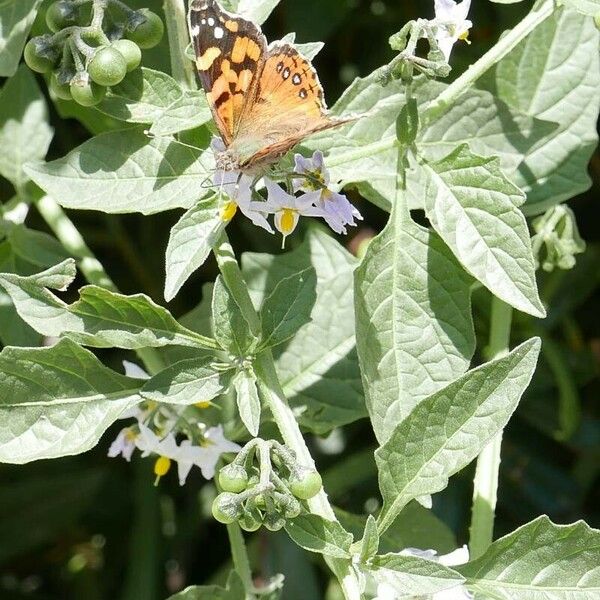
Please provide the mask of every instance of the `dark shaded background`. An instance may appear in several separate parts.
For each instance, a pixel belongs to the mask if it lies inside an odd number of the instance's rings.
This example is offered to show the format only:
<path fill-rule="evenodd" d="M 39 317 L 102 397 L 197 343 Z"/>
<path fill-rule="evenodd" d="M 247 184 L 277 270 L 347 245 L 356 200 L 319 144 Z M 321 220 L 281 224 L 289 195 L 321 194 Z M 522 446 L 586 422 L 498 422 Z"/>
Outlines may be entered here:
<path fill-rule="evenodd" d="M 159 600 L 189 584 L 206 582 L 227 567 L 228 549 L 224 528 L 205 518 L 214 490 L 195 472 L 182 489 L 171 474 L 156 488 L 152 486 L 151 461 L 126 461 L 106 458 L 107 448 L 119 429 L 116 425 L 105 435 L 96 449 L 81 456 L 20 466 L 0 465 L 0 600 L 50 600 Z M 590 166 L 594 188 L 571 201 L 589 248 L 574 271 L 543 276 L 541 292 L 550 306 L 550 316 L 545 324 L 520 315 L 515 319 L 514 342 L 539 332 L 556 352 L 577 394 L 567 402 L 546 359 L 542 359 L 535 380 L 505 434 L 496 535 L 502 535 L 544 512 L 560 524 L 583 518 L 593 526 L 600 526 L 600 493 L 597 485 L 600 460 L 600 417 L 598 408 L 600 349 L 600 212 L 597 196 L 600 183 L 600 156 L 596 153 Z M 355 76 L 363 76 L 393 57 L 386 40 L 410 18 L 433 16 L 432 2 L 420 0 L 283 0 L 263 29 L 271 39 L 296 30 L 298 42 L 322 40 L 327 44 L 315 62 L 331 105 Z M 165 213 L 152 217 L 103 215 L 99 213 L 69 213 L 123 293 L 146 292 L 160 303 L 164 278 L 164 253 L 169 231 L 180 213 Z M 328 454 L 333 446 L 311 442 L 335 504 L 358 514 L 375 507 L 378 496 L 372 453 L 375 444 L 367 421 L 347 427 L 335 454 Z M 305 556 L 282 536 L 259 532 L 251 544 L 258 575 L 268 575 L 283 569 L 288 579 L 285 600 L 324 599 L 329 577 L 315 558 Z M 458 45 L 453 58 L 456 73 L 480 56 L 505 29 L 515 23 L 531 3 L 506 7 L 479 0 L 473 8 L 472 46 Z M 453 529 L 460 544 L 466 542 L 473 471 L 472 466 L 452 479 L 449 487 L 434 499 L 434 511 Z M 49 158 L 62 156 L 91 135 L 76 119 L 62 120 L 52 106 L 52 122 L 56 132 Z M 182 315 L 199 301 L 201 283 L 215 279 L 216 267 L 209 261 L 190 281 L 170 306 L 175 315 Z M 279 241 L 233 222 L 232 238 L 238 250 L 278 252 Z M 366 218 L 357 236 L 380 230 L 387 216 L 354 196 Z M 475 315 L 481 348 L 485 344 L 489 298 L 483 291 L 475 297 Z M 145 54 L 145 65 L 168 70 L 168 51 L 165 44 Z M 561 439 L 561 418 L 581 412 L 578 428 L 568 439 Z M 101 358 L 117 369 L 127 353 L 102 351 Z M 159 0 L 134 1 L 128 4 L 159 9 Z M 0 181 L 0 198 L 6 200 L 12 194 L 7 184 Z M 46 228 L 32 216 L 30 226 Z M 339 241 L 353 247 L 350 238 Z"/>

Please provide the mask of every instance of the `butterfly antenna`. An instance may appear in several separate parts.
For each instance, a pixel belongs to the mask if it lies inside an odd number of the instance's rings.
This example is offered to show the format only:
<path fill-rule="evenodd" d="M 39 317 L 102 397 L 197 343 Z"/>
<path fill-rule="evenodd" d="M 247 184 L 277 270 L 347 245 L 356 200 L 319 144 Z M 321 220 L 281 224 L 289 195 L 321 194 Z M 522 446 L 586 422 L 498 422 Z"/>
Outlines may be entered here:
<path fill-rule="evenodd" d="M 209 148 L 203 148 L 186 143 L 179 140 L 171 135 L 165 135 L 163 136 L 154 134 L 149 130 L 144 130 L 144 134 L 150 139 L 154 139 L 167 138 L 172 142 L 178 145 L 180 145 L 193 150 L 203 152 Z"/>

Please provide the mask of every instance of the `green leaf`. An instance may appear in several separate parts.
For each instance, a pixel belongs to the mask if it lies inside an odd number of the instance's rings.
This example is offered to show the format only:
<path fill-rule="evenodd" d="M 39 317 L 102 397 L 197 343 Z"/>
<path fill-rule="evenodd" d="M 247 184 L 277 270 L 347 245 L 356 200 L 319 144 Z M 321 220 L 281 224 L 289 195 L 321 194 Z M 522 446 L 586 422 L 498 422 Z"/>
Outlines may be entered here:
<path fill-rule="evenodd" d="M 301 327 L 292 339 L 274 349 L 277 372 L 285 393 L 296 412 L 302 426 L 318 433 L 325 433 L 337 426 L 344 425 L 366 416 L 354 336 L 353 272 L 357 261 L 338 242 L 318 228 L 310 228 L 305 240 L 297 249 L 275 257 L 270 255 L 246 253 L 242 256 L 243 272 L 254 302 L 257 307 L 280 279 L 313 265 L 317 275 L 316 298 L 310 321 Z"/>
<path fill-rule="evenodd" d="M 349 558 L 352 541 L 352 536 L 336 521 L 329 521 L 315 514 L 309 513 L 286 522 L 285 529 L 294 542 L 306 550 L 338 558 Z"/>
<path fill-rule="evenodd" d="M 142 294 L 127 296 L 95 286 L 85 286 L 80 289 L 80 299 L 68 306 L 47 288 L 63 290 L 71 284 L 76 274 L 75 261 L 69 259 L 43 272 L 27 277 L 6 273 L 0 275 L 0 284 L 11 297 L 21 318 L 42 335 L 57 337 L 66 336 L 81 344 L 97 347 L 116 347 L 130 349 L 179 345 L 205 349 L 212 346 L 204 337 L 181 326 L 165 308 L 157 305 L 148 297 Z"/>
<path fill-rule="evenodd" d="M 154 401 L 172 404 L 187 405 L 209 401 L 226 391 L 229 386 L 233 371 L 215 367 L 213 357 L 183 360 L 168 367 L 152 377 L 145 383 L 140 392 L 144 398 Z"/>
<path fill-rule="evenodd" d="M 251 333 L 250 328 L 234 298 L 224 282 L 222 277 L 218 276 L 213 287 L 212 304 L 212 316 L 214 337 L 221 347 L 238 357 L 244 358 L 251 345 L 255 340 Z"/>
<path fill-rule="evenodd" d="M 545 317 L 545 310 L 538 296 L 535 274 L 535 265 L 527 223 L 518 207 L 524 196 L 503 174 L 496 159 L 480 157 L 471 153 L 464 144 L 443 160 L 435 163 L 426 163 L 422 167 L 427 175 L 424 192 L 426 213 L 436 231 L 444 240 L 467 271 L 473 275 L 495 295 L 517 309 L 538 317 Z"/>
<path fill-rule="evenodd" d="M 363 537 L 359 543 L 359 556 L 360 562 L 365 563 L 374 557 L 377 553 L 379 546 L 379 538 L 376 521 L 373 515 L 368 515 L 364 530 Z"/>
<path fill-rule="evenodd" d="M 406 419 L 397 426 L 385 444 L 376 451 L 380 488 L 385 503 L 378 521 L 380 531 L 387 529 L 409 500 L 444 489 L 450 476 L 468 465 L 481 451 L 493 436 L 505 426 L 516 407 L 534 372 L 540 347 L 539 338 L 533 338 L 518 347 L 505 357 L 485 364 L 471 371 L 420 403 Z"/>
<path fill-rule="evenodd" d="M 440 554 L 448 553 L 456 549 L 456 540 L 454 534 L 446 524 L 435 516 L 432 511 L 423 507 L 418 502 L 413 501 L 406 506 L 388 529 L 381 533 L 379 537 L 379 552 L 384 553 L 394 552 L 406 548 L 422 548 L 433 549 Z M 365 532 L 367 518 L 363 515 L 356 515 L 337 509 L 335 513 L 341 524 L 358 539 Z M 327 477 L 325 473 L 325 486 L 328 490 Z"/>
<path fill-rule="evenodd" d="M 67 208 L 94 210 L 110 213 L 139 212 L 145 214 L 152 214 L 175 208 L 189 208 L 200 198 L 206 195 L 205 181 L 213 169 L 213 151 L 196 150 L 178 143 L 172 138 L 164 137 L 149 139 L 140 128 L 132 128 L 101 134 L 84 143 L 63 158 L 47 163 L 31 163 L 24 169 L 31 179 L 63 206 Z"/>
<path fill-rule="evenodd" d="M 303 325 L 310 321 L 310 316 L 316 300 L 316 274 L 314 268 L 311 266 L 279 280 L 272 291 L 265 299 L 261 307 L 260 314 L 262 325 L 262 347 L 274 347 L 292 338 Z"/>
<path fill-rule="evenodd" d="M 172 300 L 190 276 L 205 262 L 224 229 L 226 224 L 220 216 L 217 198 L 216 196 L 199 203 L 190 208 L 172 228 L 166 252 L 166 267 L 165 298 L 168 301 Z"/>
<path fill-rule="evenodd" d="M 261 412 L 261 405 L 258 392 L 256 376 L 252 370 L 248 369 L 244 369 L 237 374 L 233 381 L 236 393 L 236 398 L 239 414 L 242 421 L 249 432 L 253 437 L 257 436 L 259 431 Z"/>
<path fill-rule="evenodd" d="M 62 245 L 53 237 L 45 233 L 36 230 L 30 229 L 24 225 L 19 224 L 10 228 L 7 234 L 7 239 L 15 255 L 21 259 L 30 263 L 36 267 L 41 268 L 47 268 L 54 265 L 68 258 L 68 254 Z"/>
<path fill-rule="evenodd" d="M 21 192 L 28 179 L 23 170 L 24 163 L 44 159 L 54 133 L 48 123 L 48 114 L 45 100 L 32 73 L 26 66 L 22 65 L 14 76 L 6 82 L 0 93 L 0 174 L 13 183 L 18 192 Z M 2 18 L 3 7 L 0 0 L 0 30 L 4 25 Z M 32 4 L 24 0 L 16 0 L 25 4 Z"/>
<path fill-rule="evenodd" d="M 38 7 L 43 0 L 0 0 L 0 77 L 11 77 L 17 69 L 29 31 L 35 19 Z"/>
<path fill-rule="evenodd" d="M 464 582 L 464 578 L 457 572 L 437 562 L 423 558 L 395 553 L 375 557 L 372 562 L 369 571 L 378 583 L 385 583 L 403 596 L 426 596 L 455 587 Z"/>
<path fill-rule="evenodd" d="M 174 595 L 170 596 L 167 600 L 246 600 L 246 595 L 242 581 L 238 574 L 233 570 L 229 576 L 227 583 L 227 588 L 223 588 L 215 585 L 199 586 L 192 586 Z"/>
<path fill-rule="evenodd" d="M 384 444 L 396 427 L 422 400 L 462 374 L 467 370 L 474 351 L 475 343 L 470 304 L 471 280 L 435 233 L 416 225 L 398 204 L 383 232 L 371 242 L 355 277 L 357 344 L 367 404 L 377 439 Z"/>
<path fill-rule="evenodd" d="M 224 5 L 225 7 L 251 21 L 260 25 L 266 20 L 275 7 L 279 4 L 280 0 L 225 0 Z"/>
<path fill-rule="evenodd" d="M 183 90 L 179 84 L 167 74 L 147 68 L 142 68 L 129 73 L 120 84 L 109 89 L 107 96 L 97 108 L 102 112 L 116 119 L 134 123 L 151 123 L 150 133 L 156 135 L 168 135 L 200 126 L 212 119 L 207 105 L 204 92 Z"/>
<path fill-rule="evenodd" d="M 121 375 L 104 366 L 93 354 L 65 338 L 52 347 L 29 349 L 7 347 L 0 354 L 0 423 L 0 462 L 21 464 L 35 460 L 65 456 L 85 452 L 94 446 L 107 428 L 125 411 L 142 400 L 138 393 L 140 382 Z"/>
<path fill-rule="evenodd" d="M 553 132 L 529 150 L 514 175 L 514 182 L 528 195 L 523 210 L 526 214 L 540 214 L 548 207 L 578 195 L 590 187 L 587 165 L 597 143 L 596 123 L 598 118 L 597 90 L 600 86 L 600 64 L 599 37 L 593 20 L 570 10 L 564 9 L 557 11 L 540 25 L 499 63 L 479 84 L 493 93 L 512 108 L 538 119 L 555 123 Z"/>
<path fill-rule="evenodd" d="M 589 600 L 600 596 L 600 531 L 591 528 L 582 521 L 569 525 L 555 525 L 544 515 L 493 543 L 482 557 L 456 569 L 467 578 L 468 589 L 493 600 Z"/>

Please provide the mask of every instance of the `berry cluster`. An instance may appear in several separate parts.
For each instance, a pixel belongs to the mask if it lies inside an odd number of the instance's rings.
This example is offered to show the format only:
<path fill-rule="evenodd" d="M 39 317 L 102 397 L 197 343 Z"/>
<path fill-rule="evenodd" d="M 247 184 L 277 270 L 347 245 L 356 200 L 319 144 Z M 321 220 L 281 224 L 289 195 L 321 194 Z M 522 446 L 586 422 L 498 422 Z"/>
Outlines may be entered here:
<path fill-rule="evenodd" d="M 147 9 L 133 10 L 119 0 L 58 0 L 50 5 L 46 13 L 46 23 L 52 33 L 32 38 L 25 47 L 24 58 L 29 68 L 40 73 L 51 73 L 50 86 L 56 97 L 67 100 L 72 99 L 84 106 L 94 106 L 103 100 L 107 88 L 119 84 L 127 73 L 137 68 L 141 61 L 141 50 L 155 47 L 163 37 L 164 25 L 159 16 Z"/>
<path fill-rule="evenodd" d="M 212 505 L 213 517 L 224 524 L 236 522 L 246 531 L 255 531 L 262 525 L 272 531 L 277 531 L 285 525 L 286 520 L 298 517 L 303 511 L 301 501 L 310 499 L 318 493 L 322 486 L 321 477 L 316 470 L 299 465 L 294 454 L 291 450 L 274 440 L 254 439 L 241 450 L 234 461 L 220 470 L 218 478 L 219 484 L 223 492 L 218 495 Z"/>

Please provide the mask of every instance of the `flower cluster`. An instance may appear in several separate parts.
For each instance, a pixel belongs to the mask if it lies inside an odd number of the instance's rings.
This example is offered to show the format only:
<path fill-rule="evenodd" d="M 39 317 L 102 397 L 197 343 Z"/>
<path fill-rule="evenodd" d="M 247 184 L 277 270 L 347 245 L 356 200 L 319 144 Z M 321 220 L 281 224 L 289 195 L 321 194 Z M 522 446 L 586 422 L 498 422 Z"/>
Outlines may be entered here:
<path fill-rule="evenodd" d="M 216 465 L 222 453 L 240 451 L 240 446 L 226 439 L 224 435 L 222 426 L 208 427 L 199 423 L 192 436 L 199 442 L 196 446 L 189 437 L 178 444 L 174 432 L 176 423 L 183 416 L 174 408 L 160 406 L 152 402 L 146 402 L 123 414 L 121 418 L 135 418 L 137 423 L 121 430 L 109 449 L 108 456 L 113 457 L 122 456 L 129 462 L 136 448 L 141 452 L 143 457 L 156 455 L 154 471 L 157 478 L 156 482 L 170 470 L 172 463 L 176 463 L 180 486 L 184 484 L 193 466 L 199 467 L 204 477 L 209 480 L 214 477 Z M 147 374 L 136 365 L 125 363 L 127 375 L 138 378 L 148 378 Z M 203 409 L 206 403 L 200 403 L 196 406 Z"/>
<path fill-rule="evenodd" d="M 221 217 L 226 221 L 231 220 L 238 210 L 255 224 L 269 232 L 275 233 L 267 217 L 274 214 L 274 226 L 283 236 L 283 242 L 296 228 L 301 216 L 322 218 L 337 234 L 347 234 L 347 226 L 356 226 L 356 220 L 362 219 L 359 212 L 344 195 L 332 190 L 330 186 L 330 176 L 324 164 L 322 152 L 316 151 L 310 159 L 297 154 L 295 158 L 295 167 L 292 177 L 290 193 L 277 183 L 266 176 L 261 179 L 268 194 L 266 200 L 254 192 L 259 182 L 247 174 L 236 171 L 216 170 L 213 180 L 214 185 L 219 188 L 225 200 L 221 208 Z M 212 146 L 215 151 L 222 151 L 222 141 L 214 140 Z"/>

